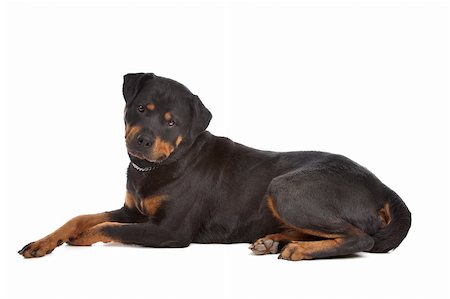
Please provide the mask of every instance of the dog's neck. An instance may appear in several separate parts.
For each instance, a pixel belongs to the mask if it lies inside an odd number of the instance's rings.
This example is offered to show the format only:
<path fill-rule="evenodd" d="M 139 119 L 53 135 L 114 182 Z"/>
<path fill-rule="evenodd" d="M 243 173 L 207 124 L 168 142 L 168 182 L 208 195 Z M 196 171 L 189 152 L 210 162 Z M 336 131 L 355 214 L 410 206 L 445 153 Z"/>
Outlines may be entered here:
<path fill-rule="evenodd" d="M 152 166 L 148 167 L 141 167 L 134 163 L 135 162 L 130 162 L 131 166 L 135 169 L 140 172 L 148 172 L 153 170 L 157 168 L 157 165 Z"/>

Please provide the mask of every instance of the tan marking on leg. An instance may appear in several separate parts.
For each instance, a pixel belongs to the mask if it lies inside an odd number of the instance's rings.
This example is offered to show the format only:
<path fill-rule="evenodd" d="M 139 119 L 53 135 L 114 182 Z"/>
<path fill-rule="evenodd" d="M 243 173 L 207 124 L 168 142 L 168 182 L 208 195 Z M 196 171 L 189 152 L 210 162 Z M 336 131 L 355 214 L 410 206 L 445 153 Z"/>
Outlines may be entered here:
<path fill-rule="evenodd" d="M 276 209 L 276 207 L 273 198 L 270 196 L 268 196 L 267 199 L 267 204 L 270 211 L 275 218 L 281 222 L 283 222 L 280 215 Z"/>
<path fill-rule="evenodd" d="M 297 241 L 302 240 L 306 241 L 311 240 L 311 236 L 302 233 L 296 230 L 287 230 L 280 233 L 273 234 L 269 234 L 263 238 L 270 239 L 271 239 L 275 241 Z"/>
<path fill-rule="evenodd" d="M 69 244 L 76 246 L 89 246 L 93 244 L 98 242 L 102 242 L 106 243 L 115 241 L 109 236 L 105 235 L 102 230 L 106 227 L 117 226 L 121 226 L 126 224 L 114 222 L 105 222 L 92 227 L 76 237 L 70 240 Z"/>
<path fill-rule="evenodd" d="M 281 251 L 280 258 L 291 260 L 311 259 L 317 253 L 341 246 L 345 237 L 344 235 L 337 233 L 322 232 L 318 230 L 308 229 L 296 227 L 285 222 L 277 210 L 274 199 L 270 196 L 267 199 L 268 207 L 273 216 L 282 223 L 287 230 L 278 234 L 269 235 L 262 239 L 264 239 L 272 237 L 276 239 L 291 241 Z"/>
<path fill-rule="evenodd" d="M 124 204 L 127 208 L 131 209 L 135 208 L 135 199 L 133 195 L 128 191 L 127 190 L 125 197 L 125 204 Z"/>
<path fill-rule="evenodd" d="M 147 109 L 151 111 L 152 111 L 156 108 L 155 104 L 151 103 L 150 103 L 146 105 Z"/>
<path fill-rule="evenodd" d="M 165 157 L 167 158 L 174 150 L 174 146 L 169 143 L 165 141 L 163 141 L 160 137 L 156 137 L 153 147 L 152 152 L 152 159 L 158 159 L 164 156 Z"/>
<path fill-rule="evenodd" d="M 342 237 L 342 235 L 340 234 L 327 233 L 316 230 L 299 228 L 295 228 L 297 231 L 305 235 L 316 236 L 318 237 L 332 239 Z"/>
<path fill-rule="evenodd" d="M 288 260 L 297 261 L 304 259 L 312 259 L 314 255 L 320 252 L 329 250 L 340 246 L 343 242 L 343 238 L 332 239 L 326 240 L 305 242 L 301 241 L 293 241 L 287 245 L 282 251 L 280 255 L 280 258 Z"/>
<path fill-rule="evenodd" d="M 384 207 L 379 210 L 379 218 L 381 223 L 380 227 L 383 228 L 387 227 L 391 222 L 390 208 L 389 203 L 385 203 Z"/>
<path fill-rule="evenodd" d="M 173 120 L 172 119 L 172 114 L 170 112 L 166 112 L 164 115 L 164 119 L 167 121 Z"/>
<path fill-rule="evenodd" d="M 179 135 L 176 140 L 175 145 L 176 143 L 176 147 L 178 147 L 182 141 L 183 139 L 184 138 L 180 135 Z"/>
<path fill-rule="evenodd" d="M 55 248 L 60 245 L 66 242 L 71 238 L 75 237 L 79 235 L 88 229 L 98 224 L 105 222 L 109 220 L 108 213 L 100 213 L 98 214 L 84 215 L 78 216 L 70 220 L 54 232 L 47 236 L 37 241 L 30 244 L 23 249 L 22 255 L 27 258 L 32 257 L 39 257 L 49 253 Z"/>
<path fill-rule="evenodd" d="M 267 199 L 267 204 L 269 209 L 273 216 L 283 224 L 286 229 L 297 231 L 299 235 L 303 238 L 306 236 L 314 236 L 324 238 L 328 238 L 332 239 L 337 238 L 342 236 L 343 235 L 330 233 L 323 232 L 316 230 L 300 228 L 287 224 L 281 217 L 277 210 L 274 200 L 270 195 Z"/>
<path fill-rule="evenodd" d="M 145 215 L 154 216 L 162 205 L 163 201 L 167 199 L 167 195 L 157 195 L 155 196 L 151 196 L 146 198 L 141 201 L 141 210 Z"/>

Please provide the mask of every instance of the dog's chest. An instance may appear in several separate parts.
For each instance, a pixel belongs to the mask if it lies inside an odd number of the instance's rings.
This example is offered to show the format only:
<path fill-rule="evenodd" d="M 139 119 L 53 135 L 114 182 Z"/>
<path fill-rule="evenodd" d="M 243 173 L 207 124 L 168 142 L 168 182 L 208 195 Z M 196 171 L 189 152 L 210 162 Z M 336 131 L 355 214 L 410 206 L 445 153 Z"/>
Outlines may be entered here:
<path fill-rule="evenodd" d="M 129 204 L 135 207 L 141 214 L 149 216 L 155 216 L 158 212 L 164 203 L 168 198 L 168 196 L 164 194 L 154 194 L 147 196 L 140 196 L 136 194 L 129 199 Z"/>

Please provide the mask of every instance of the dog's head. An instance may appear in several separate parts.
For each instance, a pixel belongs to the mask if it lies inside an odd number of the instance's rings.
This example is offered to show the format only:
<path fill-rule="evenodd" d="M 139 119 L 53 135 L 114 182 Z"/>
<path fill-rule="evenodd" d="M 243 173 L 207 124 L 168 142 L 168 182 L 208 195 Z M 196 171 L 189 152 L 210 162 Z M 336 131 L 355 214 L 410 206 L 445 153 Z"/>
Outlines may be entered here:
<path fill-rule="evenodd" d="M 124 116 L 125 122 L 125 136 L 127 149 L 131 160 L 140 164 L 144 163 L 168 163 L 177 159 L 192 145 L 198 135 L 206 129 L 211 119 L 212 115 L 196 95 L 192 94 L 185 86 L 173 80 L 157 76 L 151 73 L 135 73 L 124 75 L 123 93 L 126 103 Z"/>

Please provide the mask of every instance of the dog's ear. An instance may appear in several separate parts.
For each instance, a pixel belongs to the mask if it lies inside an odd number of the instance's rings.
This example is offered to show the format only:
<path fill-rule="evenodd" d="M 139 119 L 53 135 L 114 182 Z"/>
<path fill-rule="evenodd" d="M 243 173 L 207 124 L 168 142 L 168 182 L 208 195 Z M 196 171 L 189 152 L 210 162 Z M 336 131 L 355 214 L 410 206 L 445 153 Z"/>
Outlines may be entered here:
<path fill-rule="evenodd" d="M 192 98 L 192 112 L 193 112 L 191 132 L 193 138 L 197 137 L 201 132 L 205 131 L 209 124 L 211 119 L 212 119 L 212 115 L 210 111 L 205 107 L 201 101 L 198 96 L 194 95 Z"/>
<path fill-rule="evenodd" d="M 147 80 L 152 79 L 156 76 L 152 73 L 131 73 L 124 75 L 123 91 L 123 95 L 126 102 L 132 101 L 136 96 L 139 91 Z"/>

